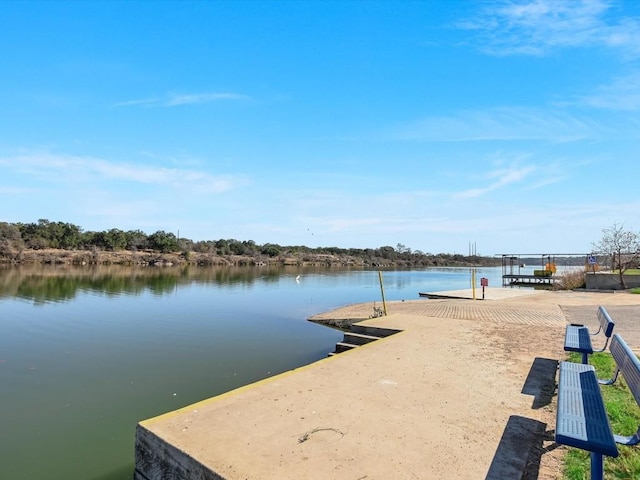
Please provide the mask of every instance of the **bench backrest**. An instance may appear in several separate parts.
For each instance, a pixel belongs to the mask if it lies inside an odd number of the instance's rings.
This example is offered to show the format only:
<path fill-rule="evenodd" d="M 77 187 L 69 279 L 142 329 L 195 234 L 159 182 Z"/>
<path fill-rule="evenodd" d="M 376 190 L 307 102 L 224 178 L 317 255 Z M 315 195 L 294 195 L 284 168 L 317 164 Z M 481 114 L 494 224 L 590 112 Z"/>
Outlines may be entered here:
<path fill-rule="evenodd" d="M 626 382 L 636 401 L 640 406 L 640 361 L 619 334 L 614 334 L 612 340 L 610 350 L 612 355 L 615 360 L 618 371 L 622 372 Z"/>
<path fill-rule="evenodd" d="M 598 309 L 598 319 L 600 323 L 600 328 L 604 333 L 606 337 L 611 337 L 613 330 L 615 325 L 610 316 L 604 307 L 600 306 Z"/>

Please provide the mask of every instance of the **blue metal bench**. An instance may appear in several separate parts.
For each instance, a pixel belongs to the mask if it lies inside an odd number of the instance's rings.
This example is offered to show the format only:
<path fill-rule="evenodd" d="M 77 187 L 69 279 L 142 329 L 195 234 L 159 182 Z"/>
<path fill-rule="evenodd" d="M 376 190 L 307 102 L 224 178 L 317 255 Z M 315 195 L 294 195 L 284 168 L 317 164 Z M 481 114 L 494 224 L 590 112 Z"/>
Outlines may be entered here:
<path fill-rule="evenodd" d="M 621 337 L 617 333 L 613 337 L 610 348 L 611 353 L 616 363 L 616 369 L 612 379 L 604 380 L 599 380 L 600 385 L 610 385 L 616 382 L 621 371 L 626 382 L 638 405 L 640 405 L 640 361 Z M 625 436 L 614 434 L 614 438 L 617 443 L 625 445 L 636 445 L 640 443 L 640 425 L 635 434 L 631 436 Z"/>
<path fill-rule="evenodd" d="M 617 366 L 614 378 L 607 380 L 598 380 L 594 368 L 590 365 L 582 363 L 559 362 L 558 401 L 555 438 L 557 443 L 574 447 L 591 452 L 591 480 L 602 480 L 604 475 L 604 465 L 603 456 L 617 457 L 619 453 L 616 444 L 633 445 L 640 443 L 640 426 L 635 435 L 629 437 L 614 434 L 611 429 L 600 391 L 600 385 L 607 385 L 615 382 L 621 371 L 636 401 L 640 406 L 640 361 L 620 336 L 616 333 L 613 337 L 610 349 Z"/>
<path fill-rule="evenodd" d="M 558 398 L 555 439 L 556 443 L 578 448 L 591 452 L 591 480 L 602 480 L 604 471 L 603 455 L 614 457 L 618 457 L 618 451 L 608 419 L 602 398 L 595 370 L 591 365 L 568 362 L 560 362 L 559 367 Z"/>
<path fill-rule="evenodd" d="M 564 349 L 566 351 L 577 352 L 582 354 L 582 364 L 588 364 L 588 355 L 597 352 L 603 352 L 606 348 L 613 331 L 614 323 L 604 307 L 600 306 L 597 314 L 599 322 L 599 329 L 594 333 L 590 333 L 586 326 L 577 324 L 571 324 L 566 327 Z M 591 339 L 591 337 L 601 333 L 602 331 L 606 337 L 604 346 L 600 349 L 594 350 Z"/>

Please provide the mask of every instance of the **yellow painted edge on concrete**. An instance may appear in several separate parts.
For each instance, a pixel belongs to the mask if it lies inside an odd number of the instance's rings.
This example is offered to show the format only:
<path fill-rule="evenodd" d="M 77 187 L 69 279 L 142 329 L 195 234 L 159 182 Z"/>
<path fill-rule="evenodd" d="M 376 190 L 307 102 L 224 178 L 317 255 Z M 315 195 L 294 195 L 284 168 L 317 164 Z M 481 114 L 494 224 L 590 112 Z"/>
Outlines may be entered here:
<path fill-rule="evenodd" d="M 166 419 L 181 413 L 185 410 L 189 409 L 190 410 L 195 407 L 211 403 L 225 399 L 274 380 L 280 378 L 287 376 L 305 369 L 314 365 L 315 363 L 334 359 L 334 356 L 320 359 L 315 362 L 262 379 L 246 385 L 241 386 L 227 392 L 199 401 L 169 412 L 138 422 L 143 426 L 148 425 L 162 419 Z"/>
<path fill-rule="evenodd" d="M 361 345 L 351 350 L 332 356 L 325 357 L 306 365 L 271 376 L 217 395 L 188 405 L 166 413 L 140 421 L 139 425 L 146 427 L 158 421 L 176 416 L 186 410 L 192 410 L 197 407 L 217 402 L 236 395 L 256 387 L 313 367 L 320 362 L 323 362 L 335 360 L 338 356 L 348 354 L 360 349 L 377 343 L 377 341 Z M 360 323 L 368 322 L 367 325 L 372 326 L 378 326 L 381 328 L 389 328 L 383 327 L 375 323 L 369 319 Z M 406 332 L 398 331 L 398 333 L 390 336 L 392 337 Z M 384 337 L 379 340 L 385 340 L 390 337 Z M 389 318 L 389 316 L 380 318 Z M 379 318 L 374 320 L 381 320 Z"/>

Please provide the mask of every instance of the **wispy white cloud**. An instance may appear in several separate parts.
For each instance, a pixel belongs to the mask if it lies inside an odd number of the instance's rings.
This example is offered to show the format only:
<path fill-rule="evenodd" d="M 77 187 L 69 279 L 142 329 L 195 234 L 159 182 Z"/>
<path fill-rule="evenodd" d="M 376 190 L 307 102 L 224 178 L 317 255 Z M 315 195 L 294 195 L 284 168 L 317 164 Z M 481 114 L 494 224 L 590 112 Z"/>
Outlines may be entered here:
<path fill-rule="evenodd" d="M 249 100 L 250 96 L 234 93 L 198 93 L 194 94 L 176 93 L 172 93 L 159 97 L 154 97 L 125 101 L 116 103 L 114 107 L 142 106 L 145 107 L 174 107 L 193 104 L 200 104 L 214 102 L 224 100 Z"/>
<path fill-rule="evenodd" d="M 613 110 L 634 111 L 640 110 L 640 72 L 636 72 L 632 74 L 614 79 L 610 84 L 599 87 L 592 95 L 586 95 L 578 98 L 578 103 L 586 106 Z"/>
<path fill-rule="evenodd" d="M 480 43 L 480 48 L 487 53 L 495 55 L 543 55 L 556 48 L 585 47 L 604 47 L 618 50 L 623 56 L 637 57 L 640 53 L 640 18 L 615 18 L 609 15 L 617 2 L 606 0 L 580 0 L 570 1 L 548 0 L 506 0 L 495 3 L 481 11 L 475 18 L 459 23 L 458 28 L 474 31 L 478 36 L 476 40 Z"/>
<path fill-rule="evenodd" d="M 500 168 L 487 173 L 484 177 L 491 182 L 485 187 L 469 189 L 454 195 L 455 198 L 475 198 L 504 187 L 510 184 L 522 181 L 535 171 L 536 167 L 532 165 L 519 167 Z"/>
<path fill-rule="evenodd" d="M 609 129 L 588 118 L 572 115 L 562 110 L 530 108 L 506 107 L 475 111 L 463 111 L 444 117 L 431 117 L 402 125 L 392 130 L 387 136 L 392 140 L 432 141 L 441 142 L 459 142 L 504 140 L 508 141 L 519 140 L 539 140 L 557 142 L 573 141 L 586 138 L 598 138 L 604 134 L 611 135 Z"/>
<path fill-rule="evenodd" d="M 27 195 L 39 193 L 39 190 L 36 188 L 30 188 L 10 186 L 0 186 L 0 194 L 5 195 Z"/>
<path fill-rule="evenodd" d="M 530 184 L 523 189 L 525 190 L 535 190 L 551 185 L 565 181 L 569 178 L 567 175 L 557 175 L 553 176 L 549 176 Z"/>
<path fill-rule="evenodd" d="M 54 182 L 58 181 L 87 183 L 92 182 L 104 183 L 106 180 L 121 181 L 140 184 L 152 184 L 169 188 L 187 188 L 191 191 L 211 193 L 220 193 L 232 190 L 237 187 L 247 183 L 248 179 L 242 176 L 224 175 L 213 175 L 207 172 L 195 170 L 114 162 L 98 158 L 56 154 L 48 152 L 35 152 L 18 155 L 10 158 L 0 158 L 0 164 L 6 168 L 23 175 L 42 178 Z"/>

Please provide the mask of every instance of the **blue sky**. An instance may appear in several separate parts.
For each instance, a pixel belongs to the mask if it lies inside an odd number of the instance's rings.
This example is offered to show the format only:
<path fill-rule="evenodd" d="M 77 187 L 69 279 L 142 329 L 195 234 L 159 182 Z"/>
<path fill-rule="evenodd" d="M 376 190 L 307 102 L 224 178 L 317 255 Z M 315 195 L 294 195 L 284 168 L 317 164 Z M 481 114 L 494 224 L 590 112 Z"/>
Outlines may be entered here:
<path fill-rule="evenodd" d="M 163 229 L 197 241 L 230 238 L 285 245 L 332 246 L 366 248 L 400 244 L 425 252 L 467 253 L 471 241 L 480 253 L 586 253 L 615 222 L 634 232 L 640 228 L 640 169 L 640 1 L 466 1 L 218 1 L 1 1 L 0 9 L 0 222 L 36 222 L 39 218 L 74 223 L 85 230 L 140 229 L 150 234 Z"/>

